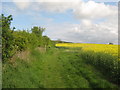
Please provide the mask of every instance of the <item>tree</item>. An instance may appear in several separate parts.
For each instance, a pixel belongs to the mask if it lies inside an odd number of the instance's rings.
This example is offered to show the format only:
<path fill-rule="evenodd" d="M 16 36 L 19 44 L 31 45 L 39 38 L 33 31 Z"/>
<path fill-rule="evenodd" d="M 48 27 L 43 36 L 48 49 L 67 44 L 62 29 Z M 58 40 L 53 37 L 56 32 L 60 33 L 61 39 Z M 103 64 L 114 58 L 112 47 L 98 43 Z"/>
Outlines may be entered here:
<path fill-rule="evenodd" d="M 43 44 L 42 35 L 45 30 L 45 28 L 41 28 L 41 27 L 34 26 L 31 30 L 33 34 L 35 34 L 38 38 L 38 43 L 39 41 L 38 46 L 42 46 Z"/>
<path fill-rule="evenodd" d="M 47 46 L 51 44 L 51 41 L 49 37 L 45 36 L 43 36 L 43 45 L 45 46 L 46 45 Z"/>
<path fill-rule="evenodd" d="M 43 33 L 45 30 L 45 28 L 43 28 L 35 26 L 31 29 L 32 33 L 33 33 L 37 35 L 39 37 L 41 37 Z"/>
<path fill-rule="evenodd" d="M 2 25 L 0 25 L 0 28 L 3 28 L 1 29 L 2 31 L 2 59 L 5 60 L 7 58 L 11 57 L 13 54 L 13 44 L 14 40 L 13 39 L 12 30 L 10 30 L 10 26 L 12 19 L 13 21 L 12 15 L 10 15 L 7 17 L 6 17 L 2 14 L 0 17 L 0 22 L 2 22 Z"/>

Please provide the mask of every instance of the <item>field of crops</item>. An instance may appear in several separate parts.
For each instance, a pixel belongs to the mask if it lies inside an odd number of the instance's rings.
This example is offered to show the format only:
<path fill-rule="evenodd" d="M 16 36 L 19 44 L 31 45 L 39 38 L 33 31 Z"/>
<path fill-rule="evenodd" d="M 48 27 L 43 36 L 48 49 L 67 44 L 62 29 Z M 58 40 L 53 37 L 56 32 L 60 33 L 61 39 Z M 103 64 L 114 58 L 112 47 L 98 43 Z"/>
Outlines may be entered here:
<path fill-rule="evenodd" d="M 114 56 L 118 56 L 118 45 L 114 45 L 104 44 L 94 44 L 80 43 L 59 43 L 55 45 L 58 47 L 83 47 L 81 48 L 85 51 L 88 51 L 101 52 L 112 54 Z"/>
<path fill-rule="evenodd" d="M 90 44 L 74 43 L 60 43 L 56 44 L 56 47 L 64 47 L 73 48 L 77 48 L 81 47 L 82 49 L 81 51 L 79 50 L 81 54 L 80 55 L 85 61 L 86 62 L 89 64 L 93 65 L 94 66 L 104 74 L 106 74 L 107 78 L 108 78 L 112 81 L 116 83 L 118 83 L 120 79 L 120 66 L 119 68 L 120 62 L 120 57 L 117 56 L 119 56 L 118 53 L 119 55 L 118 50 L 118 45 L 101 44 Z"/>

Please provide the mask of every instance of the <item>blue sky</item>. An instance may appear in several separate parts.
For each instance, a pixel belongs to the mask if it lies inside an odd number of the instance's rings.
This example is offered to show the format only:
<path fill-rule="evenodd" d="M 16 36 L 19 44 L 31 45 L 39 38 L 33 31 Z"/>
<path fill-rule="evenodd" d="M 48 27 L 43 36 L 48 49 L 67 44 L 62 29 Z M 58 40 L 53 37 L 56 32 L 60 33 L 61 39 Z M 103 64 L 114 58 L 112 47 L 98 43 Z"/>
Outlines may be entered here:
<path fill-rule="evenodd" d="M 106 43 L 110 42 L 117 43 L 117 27 L 116 22 L 117 24 L 117 17 L 113 22 L 113 18 L 117 16 L 117 2 L 113 2 L 97 3 L 98 2 L 83 0 L 85 1 L 80 1 L 77 3 L 58 3 L 60 2 L 54 3 L 45 3 L 31 2 L 26 3 L 16 2 L 2 2 L 2 13 L 6 15 L 7 16 L 11 14 L 12 16 L 13 14 L 13 19 L 11 27 L 15 26 L 17 31 L 18 29 L 22 30 L 25 29 L 29 29 L 34 26 L 39 26 L 47 28 L 44 34 L 49 36 L 52 39 L 59 39 L 67 41 L 77 42 L 81 42 L 85 43 L 89 42 L 94 43 Z M 108 35 L 109 39 L 108 40 L 106 36 L 104 40 L 102 39 L 104 38 L 99 35 L 97 37 L 98 32 L 100 32 L 102 36 L 106 34 L 106 32 L 111 34 L 110 35 L 114 36 L 114 38 L 113 38 Z M 115 26 L 111 26 L 110 24 L 113 24 L 114 22 Z M 96 37 L 100 38 L 99 39 L 99 41 L 96 40 Z M 112 23 L 107 23 L 111 21 L 112 21 Z M 103 30 L 107 30 L 105 31 L 103 33 Z"/>
<path fill-rule="evenodd" d="M 28 29 L 32 28 L 30 27 L 34 25 L 38 25 L 40 26 L 45 24 L 48 23 L 48 19 L 50 19 L 53 21 L 51 22 L 58 23 L 68 22 L 71 23 L 80 23 L 80 21 L 76 19 L 72 18 L 74 17 L 71 10 L 68 10 L 64 13 L 49 12 L 43 11 L 37 12 L 36 10 L 36 12 L 31 9 L 27 10 L 29 9 L 25 10 L 21 11 L 21 9 L 19 12 L 19 8 L 18 10 L 16 6 L 13 2 L 3 2 L 2 4 L 3 8 L 2 11 L 6 16 L 11 14 L 11 16 L 12 14 L 14 19 L 12 23 L 12 27 L 14 26 L 18 29 Z M 15 13 L 16 12 L 15 14 L 12 12 L 11 11 L 13 10 L 9 11 L 8 10 L 7 8 L 9 7 L 9 9 L 15 9 Z M 19 13 L 19 15 L 15 15 L 16 13 Z M 41 17 L 36 19 L 36 16 L 37 14 L 37 17 Z M 27 13 L 31 13 L 31 15 L 29 14 Z M 33 3 L 36 4 L 36 3 L 37 2 Z M 34 18 L 33 16 L 34 13 Z"/>

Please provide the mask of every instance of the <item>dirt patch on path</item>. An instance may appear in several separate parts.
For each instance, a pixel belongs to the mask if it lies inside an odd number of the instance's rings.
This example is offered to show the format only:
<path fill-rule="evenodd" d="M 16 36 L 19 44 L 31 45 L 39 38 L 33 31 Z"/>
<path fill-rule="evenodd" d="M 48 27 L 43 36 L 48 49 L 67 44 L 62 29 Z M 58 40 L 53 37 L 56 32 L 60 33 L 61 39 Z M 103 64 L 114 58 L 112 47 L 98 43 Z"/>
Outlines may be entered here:
<path fill-rule="evenodd" d="M 45 53 L 46 52 L 46 48 L 44 47 L 37 47 L 36 50 L 38 50 L 42 53 Z"/>
<path fill-rule="evenodd" d="M 25 51 L 17 52 L 10 60 L 9 62 L 13 64 L 15 64 L 16 59 L 18 59 L 18 58 L 25 61 L 29 62 L 29 59 L 30 51 L 28 50 Z"/>

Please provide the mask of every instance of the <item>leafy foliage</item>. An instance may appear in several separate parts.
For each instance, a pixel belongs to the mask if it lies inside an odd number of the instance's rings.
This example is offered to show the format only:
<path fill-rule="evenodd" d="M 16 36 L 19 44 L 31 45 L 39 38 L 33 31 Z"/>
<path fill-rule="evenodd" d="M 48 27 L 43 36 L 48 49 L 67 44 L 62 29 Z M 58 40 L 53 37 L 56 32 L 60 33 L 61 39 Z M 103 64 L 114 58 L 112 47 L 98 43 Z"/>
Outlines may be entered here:
<path fill-rule="evenodd" d="M 1 20 L 2 24 L 1 27 L 2 25 L 2 56 L 3 60 L 7 58 L 10 58 L 13 54 L 13 48 L 14 50 L 13 43 L 14 45 L 13 41 L 14 43 L 13 39 L 13 35 L 12 30 L 10 30 L 11 19 L 12 21 L 13 19 L 11 15 L 7 17 L 5 17 L 2 13 L 0 21 L 1 19 L 2 21 Z"/>
<path fill-rule="evenodd" d="M 32 30 L 20 30 L 14 31 L 15 27 L 12 29 L 10 27 L 12 19 L 13 21 L 12 15 L 10 15 L 7 17 L 5 17 L 2 13 L 0 20 L 1 24 L 0 25 L 2 28 L 2 30 L 0 32 L 2 32 L 2 60 L 5 61 L 9 58 L 10 58 L 18 51 L 27 50 L 25 49 L 35 48 L 39 46 L 45 47 L 48 46 L 52 46 L 53 42 L 51 41 L 49 37 L 45 36 L 42 36 L 42 35 L 45 30 L 45 28 L 43 28 L 35 26 L 32 28 L 30 29 Z"/>

